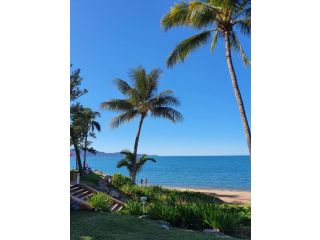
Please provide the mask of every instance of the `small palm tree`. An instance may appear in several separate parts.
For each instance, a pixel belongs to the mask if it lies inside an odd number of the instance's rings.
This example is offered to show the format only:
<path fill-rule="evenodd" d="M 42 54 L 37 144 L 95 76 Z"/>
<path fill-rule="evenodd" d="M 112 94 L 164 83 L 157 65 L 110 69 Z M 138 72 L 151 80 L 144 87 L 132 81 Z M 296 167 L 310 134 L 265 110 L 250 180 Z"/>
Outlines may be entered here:
<path fill-rule="evenodd" d="M 194 50 L 202 46 L 207 43 L 212 35 L 211 47 L 211 51 L 213 51 L 219 39 L 224 39 L 225 47 L 225 56 L 230 75 L 242 122 L 246 136 L 249 152 L 251 152 L 251 134 L 237 81 L 237 79 L 233 65 L 231 54 L 231 50 L 239 52 L 245 65 L 250 63 L 236 35 L 236 30 L 245 35 L 249 35 L 251 30 L 251 0 L 197 0 L 195 1 L 176 3 L 163 18 L 161 22 L 164 29 L 167 30 L 177 26 L 187 26 L 204 31 L 186 39 L 179 43 L 171 53 L 167 60 L 167 66 L 171 67 L 180 61 L 183 62 L 186 57 Z"/>
<path fill-rule="evenodd" d="M 153 69 L 148 75 L 143 67 L 139 67 L 132 70 L 129 75 L 132 81 L 132 86 L 124 80 L 118 79 L 115 81 L 119 90 L 126 98 L 124 99 L 112 99 L 101 104 L 101 108 L 121 113 L 111 121 L 110 127 L 114 128 L 119 127 L 122 123 L 128 122 L 138 117 L 140 117 L 138 129 L 135 140 L 134 146 L 132 168 L 132 180 L 135 184 L 136 173 L 137 153 L 141 129 L 144 119 L 149 115 L 155 118 L 165 118 L 175 123 L 182 120 L 183 118 L 182 114 L 170 106 L 177 106 L 180 104 L 178 99 L 173 94 L 173 90 L 168 90 L 158 93 L 159 80 L 161 73 L 161 69 Z"/>
<path fill-rule="evenodd" d="M 135 157 L 136 158 L 132 152 L 128 150 L 125 150 L 121 151 L 121 154 L 125 155 L 123 159 L 119 161 L 118 165 L 117 163 L 117 168 L 126 167 L 128 170 L 131 178 L 135 180 L 136 176 L 136 174 L 140 172 L 142 169 L 142 168 L 147 161 L 151 161 L 155 163 L 157 161 L 153 158 L 149 157 L 146 155 L 145 154 L 141 156 L 141 157 L 139 160 L 135 161 Z M 134 180 L 133 183 L 135 183 Z"/>

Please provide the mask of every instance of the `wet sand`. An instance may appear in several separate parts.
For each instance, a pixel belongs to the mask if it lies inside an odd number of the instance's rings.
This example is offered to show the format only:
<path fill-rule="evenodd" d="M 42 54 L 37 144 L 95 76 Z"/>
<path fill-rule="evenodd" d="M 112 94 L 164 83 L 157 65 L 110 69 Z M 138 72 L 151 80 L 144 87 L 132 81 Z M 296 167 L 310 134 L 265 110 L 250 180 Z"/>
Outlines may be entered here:
<path fill-rule="evenodd" d="M 189 188 L 171 187 L 167 187 L 165 188 L 173 189 L 181 191 L 186 191 L 199 192 L 216 197 L 227 203 L 242 204 L 250 204 L 251 202 L 251 192 L 249 191 L 232 190 L 212 189 L 191 188 Z"/>

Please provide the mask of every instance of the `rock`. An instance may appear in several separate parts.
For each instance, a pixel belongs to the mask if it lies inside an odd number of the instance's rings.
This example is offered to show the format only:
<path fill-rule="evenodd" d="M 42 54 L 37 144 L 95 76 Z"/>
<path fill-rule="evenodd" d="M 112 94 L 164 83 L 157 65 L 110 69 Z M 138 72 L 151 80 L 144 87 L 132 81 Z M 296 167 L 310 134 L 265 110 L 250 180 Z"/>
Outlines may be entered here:
<path fill-rule="evenodd" d="M 121 195 L 117 192 L 113 190 L 110 192 L 110 194 L 112 197 L 119 198 L 120 196 Z"/>
<path fill-rule="evenodd" d="M 159 225 L 159 227 L 164 229 L 169 230 L 170 228 L 170 227 L 164 224 L 160 224 L 162 225 Z"/>
<path fill-rule="evenodd" d="M 214 229 L 204 229 L 203 232 L 208 233 L 219 233 L 219 231 L 220 230 L 216 229 L 212 228 Z"/>
<path fill-rule="evenodd" d="M 169 227 L 170 227 L 170 223 L 167 222 L 162 220 L 158 220 L 157 222 L 161 225 L 165 225 Z"/>

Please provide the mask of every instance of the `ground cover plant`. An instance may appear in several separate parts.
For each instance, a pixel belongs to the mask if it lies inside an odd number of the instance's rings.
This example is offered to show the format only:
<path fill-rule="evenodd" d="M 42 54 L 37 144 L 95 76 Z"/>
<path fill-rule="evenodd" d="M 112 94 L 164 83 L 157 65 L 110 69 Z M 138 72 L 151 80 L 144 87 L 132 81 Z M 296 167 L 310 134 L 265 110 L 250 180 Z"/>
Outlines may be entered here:
<path fill-rule="evenodd" d="M 126 177 L 117 175 L 116 186 L 132 198 L 121 213 L 123 214 L 139 216 L 140 215 L 146 215 L 152 219 L 157 220 L 163 220 L 169 222 L 173 227 L 185 228 L 195 230 L 201 230 L 213 228 L 218 230 L 223 233 L 233 236 L 250 237 L 251 219 L 251 206 L 226 204 L 218 198 L 201 193 L 193 192 L 172 190 L 156 186 L 148 186 L 148 187 L 130 184 L 130 178 L 126 179 Z M 139 198 L 148 197 L 144 209 Z"/>

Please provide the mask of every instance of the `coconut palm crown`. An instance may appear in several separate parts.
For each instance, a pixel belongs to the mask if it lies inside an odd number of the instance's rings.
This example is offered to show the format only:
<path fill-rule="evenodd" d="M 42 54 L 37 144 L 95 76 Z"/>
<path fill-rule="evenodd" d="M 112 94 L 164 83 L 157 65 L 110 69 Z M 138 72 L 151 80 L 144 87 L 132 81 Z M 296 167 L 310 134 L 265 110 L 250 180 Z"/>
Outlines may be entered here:
<path fill-rule="evenodd" d="M 126 97 L 123 99 L 112 99 L 101 104 L 101 108 L 107 110 L 118 112 L 120 114 L 113 118 L 110 124 L 111 128 L 115 128 L 138 117 L 139 117 L 139 124 L 134 146 L 133 157 L 133 172 L 132 179 L 135 183 L 136 172 L 137 152 L 141 129 L 144 119 L 148 116 L 155 118 L 162 118 L 167 119 L 174 123 L 183 120 L 183 115 L 172 107 L 181 105 L 179 101 L 174 95 L 172 90 L 166 90 L 158 93 L 159 80 L 161 73 L 161 69 L 154 69 L 148 74 L 143 67 L 138 67 L 129 72 L 132 84 L 129 83 L 121 79 L 116 79 L 115 82 L 119 91 Z"/>
<path fill-rule="evenodd" d="M 179 62 L 183 62 L 188 55 L 193 51 L 208 43 L 211 39 L 211 51 L 213 52 L 217 44 L 218 40 L 223 39 L 225 46 L 225 55 L 234 91 L 239 109 L 242 122 L 246 135 L 249 152 L 251 151 L 251 134 L 236 77 L 232 61 L 231 51 L 235 51 L 239 53 L 245 65 L 250 63 L 237 37 L 237 32 L 246 35 L 250 35 L 251 27 L 251 0 L 198 0 L 194 1 L 177 3 L 172 6 L 166 15 L 162 18 L 161 23 L 162 27 L 166 30 L 180 26 L 186 26 L 194 29 L 201 30 L 201 32 L 186 39 L 179 43 L 170 54 L 166 62 L 168 67 L 172 67 Z"/>
<path fill-rule="evenodd" d="M 124 158 L 118 162 L 117 167 L 117 168 L 126 167 L 128 170 L 131 177 L 135 174 L 139 173 L 142 169 L 142 168 L 147 161 L 150 161 L 155 163 L 157 161 L 153 158 L 149 157 L 145 154 L 143 154 L 140 158 L 135 164 L 135 167 L 134 165 L 135 159 L 134 155 L 131 151 L 127 150 L 123 150 L 123 151 L 119 152 L 124 155 Z"/>

